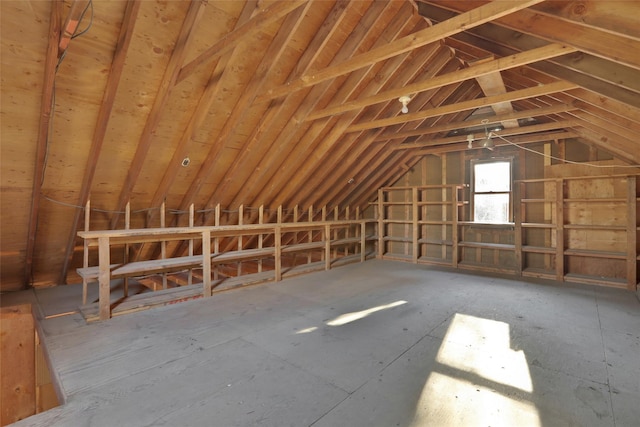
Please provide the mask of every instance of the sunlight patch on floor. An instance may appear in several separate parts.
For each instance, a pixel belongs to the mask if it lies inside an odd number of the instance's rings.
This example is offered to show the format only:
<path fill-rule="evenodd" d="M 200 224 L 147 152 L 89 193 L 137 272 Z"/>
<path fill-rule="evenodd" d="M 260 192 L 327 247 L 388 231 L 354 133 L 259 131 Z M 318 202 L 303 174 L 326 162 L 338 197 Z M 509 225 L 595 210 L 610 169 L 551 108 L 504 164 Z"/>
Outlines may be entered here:
<path fill-rule="evenodd" d="M 452 320 L 438 353 L 434 371 L 430 374 L 416 406 L 415 418 L 411 425 L 415 427 L 433 425 L 434 419 L 438 419 L 438 425 L 463 426 L 523 426 L 540 427 L 538 411 L 530 401 L 534 389 L 524 352 L 520 350 L 512 350 L 510 340 L 510 329 L 507 323 L 460 314 L 456 314 Z"/>
<path fill-rule="evenodd" d="M 374 307 L 364 310 L 356 312 L 346 313 L 339 316 L 325 323 L 329 326 L 341 326 L 355 321 L 366 317 L 376 312 L 385 310 L 402 305 L 407 304 L 407 301 L 401 300 L 388 304 Z"/>

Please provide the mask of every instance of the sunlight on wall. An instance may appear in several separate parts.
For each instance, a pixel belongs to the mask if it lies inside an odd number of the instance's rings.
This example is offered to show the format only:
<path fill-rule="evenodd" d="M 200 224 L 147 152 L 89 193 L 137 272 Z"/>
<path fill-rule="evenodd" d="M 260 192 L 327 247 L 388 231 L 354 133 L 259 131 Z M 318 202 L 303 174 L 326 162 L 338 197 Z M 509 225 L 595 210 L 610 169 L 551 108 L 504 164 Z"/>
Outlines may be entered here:
<path fill-rule="evenodd" d="M 416 413 L 412 426 L 432 425 L 434 417 L 447 422 L 443 425 L 460 426 L 525 426 L 540 427 L 540 422 L 536 406 L 530 402 L 533 390 L 533 386 L 524 352 L 510 348 L 510 332 L 509 325 L 502 322 L 460 314 L 455 314 L 444 338 L 436 359 L 437 367 L 429 376 L 416 407 Z"/>
<path fill-rule="evenodd" d="M 364 318 L 368 316 L 373 313 L 391 308 L 402 305 L 407 303 L 407 301 L 401 300 L 388 304 L 382 305 L 364 310 L 357 312 L 346 313 L 339 316 L 332 320 L 326 322 L 327 325 L 332 326 L 339 326 Z"/>

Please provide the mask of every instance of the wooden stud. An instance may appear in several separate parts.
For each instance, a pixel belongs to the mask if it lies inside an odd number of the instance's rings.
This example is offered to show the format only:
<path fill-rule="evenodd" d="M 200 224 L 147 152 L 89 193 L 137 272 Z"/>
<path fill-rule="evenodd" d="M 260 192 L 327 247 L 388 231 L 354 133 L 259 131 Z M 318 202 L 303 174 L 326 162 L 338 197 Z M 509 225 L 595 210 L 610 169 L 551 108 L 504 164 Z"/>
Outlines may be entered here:
<path fill-rule="evenodd" d="M 99 283 L 99 316 L 100 320 L 106 320 L 111 317 L 110 298 L 110 248 L 109 237 L 99 237 L 98 240 L 99 262 L 99 275 L 98 279 Z"/>
<path fill-rule="evenodd" d="M 411 188 L 411 204 L 412 234 L 411 232 L 412 240 L 412 261 L 417 264 L 419 256 L 419 246 L 418 241 L 419 235 L 418 212 L 419 214 L 418 199 L 418 190 L 415 186 Z"/>
<path fill-rule="evenodd" d="M 324 253 L 325 263 L 325 270 L 330 270 L 331 266 L 331 234 L 330 225 L 326 224 L 324 228 L 324 235 L 325 249 Z"/>
<path fill-rule="evenodd" d="M 282 221 L 278 221 L 278 223 L 275 227 L 274 237 L 275 249 L 275 256 L 274 254 L 275 262 L 275 281 L 281 281 L 282 279 L 282 245 L 281 222 Z"/>
<path fill-rule="evenodd" d="M 245 205 L 241 204 L 238 209 L 238 225 L 243 225 L 244 221 L 244 206 Z M 243 248 L 243 236 L 239 235 L 237 239 L 237 245 L 238 251 L 241 251 Z M 240 276 L 242 275 L 242 261 L 239 261 L 237 265 L 237 275 Z"/>
<path fill-rule="evenodd" d="M 40 119 L 37 136 L 35 161 L 31 197 L 31 205 L 29 217 L 25 266 L 23 281 L 23 287 L 29 286 L 32 280 L 33 271 L 32 271 L 35 242 L 41 199 L 41 189 L 44 178 L 44 168 L 49 137 L 50 122 L 53 105 L 55 75 L 57 64 L 58 45 L 60 36 L 60 14 L 61 1 L 56 0 L 51 2 L 50 22 L 48 34 L 48 44 L 45 61 L 44 76 L 40 108 Z"/>
<path fill-rule="evenodd" d="M 378 208 L 377 212 L 378 222 L 378 258 L 381 259 L 383 258 L 385 251 L 385 246 L 384 239 L 385 235 L 384 214 L 385 210 L 384 205 L 384 193 L 382 189 L 378 189 Z"/>
<path fill-rule="evenodd" d="M 209 229 L 202 230 L 202 256 L 203 278 L 203 297 L 209 297 L 212 295 L 211 278 L 211 234 Z"/>
<path fill-rule="evenodd" d="M 627 252 L 626 256 L 627 260 L 627 270 L 626 274 L 627 282 L 627 289 L 633 291 L 637 291 L 637 232 L 638 228 L 637 223 L 637 176 L 629 176 L 626 178 L 627 184 L 627 201 L 626 205 L 627 211 Z"/>
<path fill-rule="evenodd" d="M 264 205 L 260 205 L 259 210 L 258 224 L 263 224 L 264 222 Z M 258 239 L 258 248 L 263 248 L 264 240 L 264 236 L 263 234 L 259 234 Z M 262 272 L 263 264 L 263 263 L 262 259 L 258 259 L 258 272 Z"/>
<path fill-rule="evenodd" d="M 84 226 L 84 231 L 89 231 L 90 221 L 90 199 L 88 199 L 85 205 Z M 83 246 L 83 268 L 88 268 L 89 264 L 89 250 L 88 241 L 84 239 Z M 82 284 L 83 288 L 82 293 L 82 303 L 83 305 L 87 304 L 88 284 L 88 279 L 84 277 L 82 279 Z"/>
<path fill-rule="evenodd" d="M 139 10 L 142 0 L 134 0 L 127 3 L 111 65 L 105 90 L 98 114 L 90 149 L 86 163 L 78 198 L 79 204 L 85 203 L 88 199 L 106 133 L 123 72 L 125 61 L 127 55 Z M 69 265 L 72 259 L 76 240 L 76 234 L 80 218 L 80 212 L 78 209 L 74 214 L 65 252 L 65 259 L 59 280 L 62 284 L 67 276 Z"/>
<path fill-rule="evenodd" d="M 166 225 L 166 204 L 164 200 L 163 201 L 160 208 L 160 227 L 165 229 Z M 161 259 L 166 259 L 166 241 L 162 240 L 161 242 Z M 162 279 L 163 289 L 168 289 L 168 284 L 167 273 L 162 273 Z"/>
<path fill-rule="evenodd" d="M 564 281 L 565 270 L 564 259 L 564 179 L 557 179 L 555 183 L 556 198 L 555 202 L 556 224 L 556 280 L 561 282 Z"/>
<path fill-rule="evenodd" d="M 194 227 L 195 213 L 194 204 L 192 203 L 189 208 L 189 227 Z M 194 240 L 190 238 L 189 243 L 188 255 L 193 257 L 194 253 Z M 188 280 L 187 285 L 191 285 L 193 282 L 193 269 L 189 269 L 188 276 Z"/>
<path fill-rule="evenodd" d="M 131 205 L 129 200 L 125 207 L 125 230 L 130 230 L 131 212 Z M 123 263 L 126 264 L 129 262 L 129 244 L 125 244 L 124 246 Z M 129 280 L 127 276 L 123 280 L 123 296 L 128 297 Z"/>

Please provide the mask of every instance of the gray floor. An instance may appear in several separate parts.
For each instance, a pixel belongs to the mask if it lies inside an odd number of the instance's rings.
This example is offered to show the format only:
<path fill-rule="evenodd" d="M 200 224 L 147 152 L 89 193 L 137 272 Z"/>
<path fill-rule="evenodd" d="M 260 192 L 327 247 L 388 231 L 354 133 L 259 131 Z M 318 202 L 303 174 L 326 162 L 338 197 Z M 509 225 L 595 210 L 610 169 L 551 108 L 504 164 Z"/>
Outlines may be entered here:
<path fill-rule="evenodd" d="M 192 301 L 85 325 L 78 314 L 44 320 L 46 341 L 67 399 L 65 405 L 15 424 L 19 426 L 332 426 L 640 426 L 640 304 L 634 293 L 600 287 L 519 281 L 507 278 L 474 275 L 402 263 L 374 260 L 287 280 L 214 295 L 211 299 Z M 74 307 L 78 286 L 37 291 L 36 297 L 45 315 Z"/>

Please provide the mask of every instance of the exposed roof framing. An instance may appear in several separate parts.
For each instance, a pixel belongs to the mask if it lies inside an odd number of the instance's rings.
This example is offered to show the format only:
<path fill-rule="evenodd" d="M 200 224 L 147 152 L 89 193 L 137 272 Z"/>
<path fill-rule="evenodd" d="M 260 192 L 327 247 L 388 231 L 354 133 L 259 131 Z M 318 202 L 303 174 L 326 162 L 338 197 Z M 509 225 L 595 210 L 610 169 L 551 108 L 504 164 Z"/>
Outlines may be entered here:
<path fill-rule="evenodd" d="M 243 205 L 243 220 L 270 220 L 281 204 L 299 215 L 346 212 L 364 211 L 380 186 L 389 186 L 426 155 L 467 150 L 466 133 L 484 123 L 507 122 L 500 134 L 516 144 L 533 144 L 571 138 L 628 163 L 640 163 L 637 136 L 640 132 L 640 3 L 632 1 L 479 1 L 425 0 L 395 1 L 301 0 L 193 1 L 59 0 L 47 2 L 0 1 L 2 36 L 2 240 L 2 289 L 64 282 L 82 261 L 76 237 L 86 200 L 91 199 L 91 228 L 118 228 L 129 218 L 131 227 L 157 226 L 165 215 L 166 225 L 187 225 L 192 206 L 197 225 L 238 220 L 238 207 Z M 410 95 L 409 114 L 401 114 L 399 96 Z M 138 248 L 141 256 L 160 252 L 160 248 L 150 245 Z M 479 107 L 498 111 L 493 116 L 477 117 Z M 187 248 L 175 245 L 175 254 Z"/>

